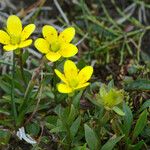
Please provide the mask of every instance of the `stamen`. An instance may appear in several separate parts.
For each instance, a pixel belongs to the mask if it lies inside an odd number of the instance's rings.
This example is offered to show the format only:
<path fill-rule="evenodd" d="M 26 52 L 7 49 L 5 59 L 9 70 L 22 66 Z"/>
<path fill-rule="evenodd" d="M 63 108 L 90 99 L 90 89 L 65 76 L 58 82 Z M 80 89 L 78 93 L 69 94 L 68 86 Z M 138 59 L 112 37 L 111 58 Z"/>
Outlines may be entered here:
<path fill-rule="evenodd" d="M 16 45 L 14 44 L 19 44 L 21 40 L 21 37 L 19 36 L 11 35 L 10 37 L 12 38 L 10 40 L 11 44 Z"/>
<path fill-rule="evenodd" d="M 53 52 L 57 52 L 60 48 L 60 44 L 57 42 L 52 42 L 54 43 L 50 44 L 50 48 Z"/>

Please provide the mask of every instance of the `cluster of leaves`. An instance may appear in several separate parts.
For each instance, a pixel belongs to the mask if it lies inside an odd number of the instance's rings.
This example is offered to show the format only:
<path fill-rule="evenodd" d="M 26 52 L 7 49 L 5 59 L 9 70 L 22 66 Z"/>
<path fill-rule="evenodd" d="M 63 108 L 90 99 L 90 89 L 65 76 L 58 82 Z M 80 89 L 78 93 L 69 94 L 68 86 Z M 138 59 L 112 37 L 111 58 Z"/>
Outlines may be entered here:
<path fill-rule="evenodd" d="M 82 52 L 82 59 L 79 56 L 77 65 L 79 69 L 86 65 L 87 62 L 94 62 L 97 67 L 94 72 L 92 83 L 86 90 L 75 91 L 74 95 L 61 94 L 57 91 L 56 84 L 59 81 L 54 71 L 56 67 L 60 70 L 63 70 L 64 62 L 64 58 L 54 63 L 42 62 L 32 57 L 31 68 L 27 68 L 27 62 L 30 57 L 29 52 L 25 49 L 20 56 L 15 56 L 15 71 L 13 75 L 8 70 L 6 74 L 1 74 L 0 81 L 1 94 L 0 103 L 0 148 L 4 149 L 7 147 L 30 147 L 27 149 L 51 149 L 82 150 L 96 150 L 127 149 L 132 150 L 149 149 L 150 135 L 149 109 L 150 105 L 149 93 L 150 89 L 150 59 L 148 55 L 141 51 L 142 40 L 145 33 L 147 33 L 150 27 L 145 25 L 139 18 L 133 17 L 132 11 L 130 10 L 128 15 L 126 12 L 129 8 L 123 12 L 114 0 L 110 0 L 114 7 L 121 17 L 116 21 L 111 17 L 104 1 L 100 0 L 95 8 L 99 9 L 99 4 L 103 11 L 102 16 L 93 15 L 84 0 L 81 0 L 77 5 L 76 9 L 83 14 L 74 19 L 82 20 L 87 29 L 83 29 L 83 24 L 73 24 L 80 35 L 86 38 L 90 51 Z M 36 142 L 36 144 L 29 144 L 23 140 L 19 146 L 20 141 L 15 133 L 24 126 L 26 134 L 30 135 Z M 113 80 L 106 84 L 98 80 L 101 75 L 101 70 L 96 74 L 96 69 L 101 67 L 103 64 L 108 72 L 106 79 L 110 80 L 114 77 L 114 81 Z M 121 73 L 122 76 L 121 81 L 116 78 L 117 74 L 114 70 L 110 70 L 109 66 L 109 62 L 115 64 L 115 58 L 123 71 Z M 137 1 L 130 9 L 136 8 L 140 10 L 144 5 L 144 9 L 149 9 L 149 5 L 143 2 Z M 17 117 L 14 121 L 12 106 L 12 78 L 13 80 L 13 97 L 17 110 Z M 9 66 L 13 68 L 12 62 L 7 62 L 1 58 L 1 62 L 3 66 Z M 129 32 L 122 23 L 128 21 L 127 28 L 134 27 Z M 116 53 L 110 50 L 119 51 L 120 55 L 115 56 L 114 60 L 112 56 Z M 132 60 L 128 65 L 125 61 L 128 56 Z M 20 64 L 21 59 L 23 70 L 23 76 Z M 84 44 L 78 46 L 84 49 Z M 114 87 L 114 82 L 118 87 Z M 136 55 L 133 54 L 135 50 Z M 85 34 L 87 31 L 88 35 Z"/>

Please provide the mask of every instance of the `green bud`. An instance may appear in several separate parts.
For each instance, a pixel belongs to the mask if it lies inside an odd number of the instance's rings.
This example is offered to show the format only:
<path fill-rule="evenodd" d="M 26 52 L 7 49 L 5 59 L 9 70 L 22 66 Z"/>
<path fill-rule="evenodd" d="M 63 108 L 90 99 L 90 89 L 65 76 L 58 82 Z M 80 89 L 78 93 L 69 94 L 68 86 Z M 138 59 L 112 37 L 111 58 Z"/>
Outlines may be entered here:
<path fill-rule="evenodd" d="M 116 106 L 122 102 L 123 100 L 124 95 L 123 94 L 123 90 L 117 90 L 117 89 L 113 87 L 111 88 L 107 88 L 109 87 L 105 85 L 101 85 L 103 86 L 101 87 L 99 92 L 96 97 L 97 100 L 99 104 L 103 105 L 105 108 L 106 109 L 108 110 L 113 109 L 114 106 Z"/>

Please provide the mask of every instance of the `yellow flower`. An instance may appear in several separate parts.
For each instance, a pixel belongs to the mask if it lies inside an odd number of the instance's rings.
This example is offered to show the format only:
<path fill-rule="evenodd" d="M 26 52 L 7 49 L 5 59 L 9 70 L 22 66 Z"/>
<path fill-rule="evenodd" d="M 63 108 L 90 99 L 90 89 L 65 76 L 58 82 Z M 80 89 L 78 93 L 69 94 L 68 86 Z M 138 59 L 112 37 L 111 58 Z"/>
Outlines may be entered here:
<path fill-rule="evenodd" d="M 28 39 L 29 37 L 35 29 L 35 25 L 34 24 L 30 24 L 28 25 L 23 29 L 22 30 L 22 25 L 21 21 L 17 16 L 13 15 L 12 15 L 8 17 L 7 21 L 6 32 L 2 30 L 0 30 L 0 43 L 4 44 L 3 49 L 7 51 L 15 50 L 15 49 L 27 47 L 27 46 L 31 45 L 32 41 L 32 39 Z"/>
<path fill-rule="evenodd" d="M 71 93 L 75 91 L 76 90 L 82 89 L 83 88 L 89 85 L 91 83 L 87 82 L 90 79 L 93 72 L 93 68 L 91 66 L 87 66 L 82 69 L 81 70 L 80 72 L 73 61 L 67 60 L 64 65 L 64 74 L 63 74 L 59 71 L 56 69 L 55 68 L 55 72 L 60 79 L 61 79 L 63 83 L 59 83 L 57 86 L 59 92 L 62 93 Z"/>
<path fill-rule="evenodd" d="M 38 38 L 35 42 L 35 46 L 41 53 L 45 54 L 47 59 L 53 62 L 58 60 L 61 56 L 64 57 L 70 57 L 75 55 L 78 51 L 77 47 L 74 45 L 70 43 L 74 37 L 75 33 L 75 29 L 73 27 L 69 27 L 67 28 L 58 35 L 58 33 L 54 27 L 47 25 L 45 25 L 42 29 L 42 33 L 44 38 Z"/>

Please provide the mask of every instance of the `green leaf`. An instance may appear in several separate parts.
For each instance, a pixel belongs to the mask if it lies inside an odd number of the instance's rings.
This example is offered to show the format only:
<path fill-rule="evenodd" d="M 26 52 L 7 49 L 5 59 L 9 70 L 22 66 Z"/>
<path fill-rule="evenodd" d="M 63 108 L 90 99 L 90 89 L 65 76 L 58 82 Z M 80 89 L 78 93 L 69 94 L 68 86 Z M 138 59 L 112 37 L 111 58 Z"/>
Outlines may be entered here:
<path fill-rule="evenodd" d="M 85 134 L 85 138 L 88 145 L 90 149 L 91 150 L 97 150 L 99 145 L 99 142 L 97 137 L 96 136 L 95 132 L 86 124 L 84 124 Z"/>
<path fill-rule="evenodd" d="M 69 116 L 67 114 L 68 117 L 67 122 L 69 125 L 72 124 L 72 123 L 74 120 L 76 116 L 76 110 L 72 104 L 71 107 L 70 111 Z"/>
<path fill-rule="evenodd" d="M 131 110 L 129 106 L 124 102 L 123 105 L 123 110 L 125 114 L 125 116 L 123 118 L 124 123 L 123 126 L 123 130 L 126 135 L 128 135 L 132 125 L 133 119 L 133 115 Z"/>
<path fill-rule="evenodd" d="M 142 137 L 146 138 L 150 138 L 150 124 L 148 123 L 145 127 L 141 135 Z"/>
<path fill-rule="evenodd" d="M 59 116 L 61 116 L 63 111 L 64 111 L 64 109 L 60 104 L 56 106 L 54 110 L 55 113 Z"/>
<path fill-rule="evenodd" d="M 39 124 L 35 123 L 29 123 L 31 124 L 27 124 L 26 128 L 27 132 L 31 135 L 36 136 L 38 135 L 40 131 L 40 127 Z"/>
<path fill-rule="evenodd" d="M 141 111 L 149 107 L 150 107 L 150 99 L 149 99 L 145 101 L 141 107 L 140 111 L 141 109 Z"/>
<path fill-rule="evenodd" d="M 93 95 L 92 95 L 88 93 L 85 95 L 88 100 L 93 104 L 99 107 L 101 107 L 101 105 L 94 99 L 93 101 Z"/>
<path fill-rule="evenodd" d="M 100 91 L 100 96 L 102 96 L 102 97 L 108 94 L 107 93 L 106 85 L 103 84 L 101 87 L 99 93 Z"/>
<path fill-rule="evenodd" d="M 109 90 L 113 88 L 114 88 L 114 80 L 111 80 L 108 84 L 108 90 Z"/>
<path fill-rule="evenodd" d="M 141 150 L 144 143 L 143 139 L 142 141 L 141 141 L 134 145 L 129 145 L 129 148 L 132 150 Z"/>
<path fill-rule="evenodd" d="M 10 112 L 8 110 L 1 108 L 0 109 L 0 114 L 10 115 Z"/>
<path fill-rule="evenodd" d="M 136 74 L 138 70 L 138 67 L 135 65 L 133 65 L 128 68 L 128 73 L 131 75 Z"/>
<path fill-rule="evenodd" d="M 141 51 L 141 57 L 145 64 L 147 64 L 148 67 L 150 67 L 150 55 L 149 54 L 144 52 L 145 51 Z"/>
<path fill-rule="evenodd" d="M 25 64 L 27 59 L 28 59 L 29 55 L 29 53 L 27 49 L 26 51 L 24 51 L 23 55 L 22 53 L 22 58 L 23 64 Z"/>
<path fill-rule="evenodd" d="M 65 129 L 64 128 L 60 126 L 61 127 L 52 128 L 54 129 L 50 130 L 51 133 L 55 133 L 64 132 L 67 130 Z"/>
<path fill-rule="evenodd" d="M 115 106 L 114 105 L 113 109 L 118 115 L 122 116 L 126 115 L 125 114 L 119 107 Z"/>
<path fill-rule="evenodd" d="M 49 129 L 50 129 L 54 128 L 57 124 L 57 121 L 58 117 L 53 115 L 49 115 L 51 116 L 47 116 L 45 119 L 46 123 L 46 127 L 47 125 Z"/>
<path fill-rule="evenodd" d="M 22 83 L 22 77 L 20 80 L 20 78 L 16 73 L 15 76 L 18 77 L 14 79 L 14 83 L 16 91 L 14 92 L 18 95 L 19 94 L 21 94 L 21 97 L 25 91 L 25 89 L 23 85 L 19 83 Z M 2 85 L 4 85 L 4 84 L 8 86 L 9 89 L 10 87 L 10 93 L 11 91 L 11 82 L 12 80 L 11 75 L 7 74 L 6 74 L 1 77 L 3 78 L 0 78 L 0 85 L 2 81 Z M 15 70 L 21 70 L 19 68 Z"/>
<path fill-rule="evenodd" d="M 11 85 L 8 83 L 2 80 L 2 78 L 0 78 L 0 88 L 5 92 L 8 94 L 11 94 Z"/>
<path fill-rule="evenodd" d="M 140 115 L 138 119 L 135 127 L 133 133 L 133 138 L 132 136 L 133 140 L 143 131 L 143 130 L 147 122 L 147 115 L 148 113 L 146 109 L 145 111 L 143 111 Z"/>
<path fill-rule="evenodd" d="M 86 148 L 86 143 L 82 146 L 78 146 L 72 149 L 73 150 L 88 150 L 90 149 Z"/>
<path fill-rule="evenodd" d="M 10 132 L 2 130 L 0 130 L 0 145 L 4 145 L 8 144 L 11 136 Z"/>
<path fill-rule="evenodd" d="M 115 138 L 114 137 L 114 136 L 110 139 L 102 146 L 101 150 L 112 150 L 117 143 L 125 136 L 123 135 Z"/>
<path fill-rule="evenodd" d="M 72 137 L 73 139 L 76 134 L 80 126 L 81 120 L 81 116 L 78 116 L 78 117 L 73 123 L 71 126 L 70 130 L 71 132 Z"/>
<path fill-rule="evenodd" d="M 80 101 L 83 91 L 80 91 L 80 92 L 76 94 L 73 98 L 73 105 L 76 107 L 74 108 L 79 108 L 80 104 Z"/>
<path fill-rule="evenodd" d="M 132 83 L 126 84 L 128 85 L 124 88 L 127 90 L 137 90 L 135 91 L 139 90 L 143 91 L 148 90 L 150 90 L 150 80 L 143 79 L 139 79 L 137 80 L 130 82 Z"/>
<path fill-rule="evenodd" d="M 12 124 L 13 120 L 12 118 L 10 119 L 0 119 L 0 125 L 3 126 L 8 127 L 14 129 L 14 124 Z M 1 130 L 0 129 L 0 131 L 1 131 Z"/>

